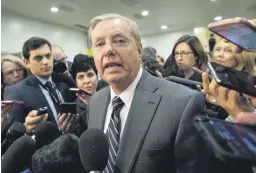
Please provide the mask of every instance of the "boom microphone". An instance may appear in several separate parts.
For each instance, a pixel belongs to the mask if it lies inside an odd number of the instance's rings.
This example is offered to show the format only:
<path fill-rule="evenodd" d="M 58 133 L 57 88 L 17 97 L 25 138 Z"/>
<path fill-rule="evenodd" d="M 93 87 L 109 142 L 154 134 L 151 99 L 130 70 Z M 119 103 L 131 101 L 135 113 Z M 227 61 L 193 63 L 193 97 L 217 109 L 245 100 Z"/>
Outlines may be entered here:
<path fill-rule="evenodd" d="M 195 81 L 182 78 L 173 76 L 168 76 L 170 77 L 165 78 L 166 80 L 181 84 L 186 86 L 196 88 L 198 84 L 202 89 L 203 85 L 201 82 L 199 82 Z"/>

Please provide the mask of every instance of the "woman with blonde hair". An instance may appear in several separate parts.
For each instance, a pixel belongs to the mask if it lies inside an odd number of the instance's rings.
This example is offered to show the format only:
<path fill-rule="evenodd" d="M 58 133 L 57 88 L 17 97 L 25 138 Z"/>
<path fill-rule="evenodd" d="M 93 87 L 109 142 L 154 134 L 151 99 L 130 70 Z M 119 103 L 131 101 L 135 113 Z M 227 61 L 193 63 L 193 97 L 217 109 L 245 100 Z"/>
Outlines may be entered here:
<path fill-rule="evenodd" d="M 237 59 L 238 63 L 237 67 L 234 69 L 241 71 L 246 72 L 252 75 L 255 75 L 255 60 L 256 54 L 254 53 L 243 51 L 242 53 L 238 54 L 235 55 L 236 59 Z"/>
<path fill-rule="evenodd" d="M 2 76 L 1 83 L 2 95 L 3 97 L 4 89 L 5 87 L 16 83 L 27 77 L 28 73 L 28 70 L 22 60 L 22 59 L 19 58 L 13 55 L 2 55 L 1 58 L 1 78 Z"/>
<path fill-rule="evenodd" d="M 254 70 L 255 62 L 253 57 L 253 53 L 248 52 L 244 51 L 240 54 L 235 54 L 233 50 L 233 48 L 235 45 L 231 43 L 226 41 L 226 40 L 222 38 L 218 40 L 214 48 L 213 53 L 213 61 L 222 65 L 233 68 L 240 71 L 246 72 L 252 74 L 254 74 Z"/>

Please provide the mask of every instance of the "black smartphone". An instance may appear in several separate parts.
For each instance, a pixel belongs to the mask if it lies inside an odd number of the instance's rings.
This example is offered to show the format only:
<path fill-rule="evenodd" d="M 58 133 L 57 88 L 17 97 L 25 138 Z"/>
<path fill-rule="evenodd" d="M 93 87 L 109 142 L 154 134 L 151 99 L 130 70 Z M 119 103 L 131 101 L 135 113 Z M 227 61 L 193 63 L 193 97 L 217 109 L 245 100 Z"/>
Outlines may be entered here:
<path fill-rule="evenodd" d="M 41 108 L 40 108 L 36 111 L 38 111 L 36 115 L 36 116 L 40 116 L 46 114 L 48 110 L 48 108 L 47 107 L 43 107 Z"/>
<path fill-rule="evenodd" d="M 232 89 L 237 91 L 241 93 L 247 94 L 251 96 L 256 97 L 256 77 L 249 74 L 249 73 L 238 71 L 232 68 L 221 65 L 217 63 L 212 62 L 208 62 L 208 67 L 211 73 L 218 84 L 224 87 Z"/>
<path fill-rule="evenodd" d="M 85 91 L 78 88 L 69 88 L 69 90 L 75 92 L 88 95 L 91 96 L 93 96 L 91 94 Z"/>
<path fill-rule="evenodd" d="M 256 126 L 252 126 L 235 123 L 225 121 L 217 119 L 207 117 L 203 116 L 197 116 L 194 120 L 194 124 L 196 128 L 209 146 L 213 151 L 215 153 L 216 157 L 224 161 L 239 161 L 239 163 L 243 162 L 249 164 L 256 165 Z"/>
<path fill-rule="evenodd" d="M 66 113 L 76 114 L 76 107 L 77 107 L 75 102 L 64 102 L 66 103 L 61 103 L 59 107 L 59 111 L 61 114 Z"/>
<path fill-rule="evenodd" d="M 240 47 L 248 51 L 256 51 L 256 26 L 252 25 L 247 19 L 243 18 L 235 18 L 231 19 L 228 19 L 212 23 L 208 25 L 209 30 L 222 37 L 226 39 Z"/>

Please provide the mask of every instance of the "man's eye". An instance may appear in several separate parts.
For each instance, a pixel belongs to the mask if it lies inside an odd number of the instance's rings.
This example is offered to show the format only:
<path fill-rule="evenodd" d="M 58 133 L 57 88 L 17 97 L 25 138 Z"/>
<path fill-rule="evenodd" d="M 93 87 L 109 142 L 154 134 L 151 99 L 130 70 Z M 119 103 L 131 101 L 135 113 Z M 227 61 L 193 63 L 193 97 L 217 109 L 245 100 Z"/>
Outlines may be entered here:
<path fill-rule="evenodd" d="M 40 56 L 38 56 L 34 58 L 36 61 L 41 61 L 42 59 L 42 57 Z"/>
<path fill-rule="evenodd" d="M 96 47 L 100 47 L 104 45 L 104 43 L 102 42 L 100 42 L 96 44 Z"/>
<path fill-rule="evenodd" d="M 122 39 L 118 39 L 114 41 L 117 43 L 122 43 L 126 42 Z"/>

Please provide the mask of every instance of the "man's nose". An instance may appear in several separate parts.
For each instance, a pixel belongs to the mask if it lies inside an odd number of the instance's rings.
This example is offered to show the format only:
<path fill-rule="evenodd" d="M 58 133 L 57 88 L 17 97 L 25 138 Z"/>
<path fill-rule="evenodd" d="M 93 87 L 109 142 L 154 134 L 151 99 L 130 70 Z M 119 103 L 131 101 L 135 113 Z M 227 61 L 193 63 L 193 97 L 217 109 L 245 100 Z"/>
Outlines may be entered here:
<path fill-rule="evenodd" d="M 104 53 L 105 57 L 110 57 L 114 56 L 115 52 L 114 54 L 114 50 L 113 47 L 111 43 L 106 43 L 104 49 Z"/>
<path fill-rule="evenodd" d="M 50 61 L 50 59 L 47 59 L 45 56 L 42 61 L 43 64 L 48 64 Z"/>
<path fill-rule="evenodd" d="M 16 70 L 13 71 L 14 77 L 18 77 L 18 74 Z"/>

